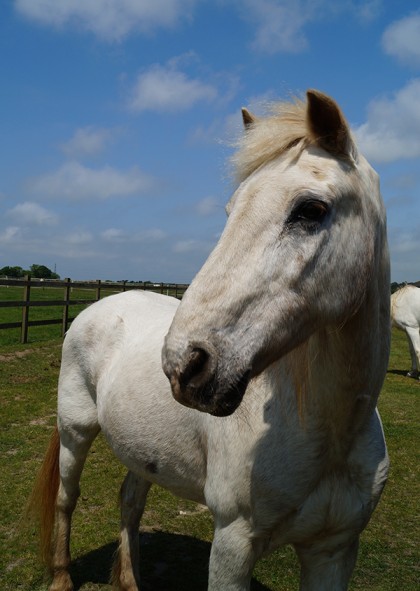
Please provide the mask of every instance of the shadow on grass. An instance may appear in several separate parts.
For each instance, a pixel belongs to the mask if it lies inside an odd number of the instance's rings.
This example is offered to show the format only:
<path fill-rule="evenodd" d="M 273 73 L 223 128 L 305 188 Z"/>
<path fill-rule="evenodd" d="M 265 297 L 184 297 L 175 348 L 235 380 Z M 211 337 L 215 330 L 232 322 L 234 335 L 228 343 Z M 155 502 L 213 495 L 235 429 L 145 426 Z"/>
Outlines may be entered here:
<path fill-rule="evenodd" d="M 211 545 L 196 538 L 164 532 L 140 533 L 140 566 L 142 591 L 190 591 L 206 591 L 208 582 L 208 564 Z M 117 543 L 110 543 L 78 558 L 71 565 L 70 572 L 74 585 L 74 590 L 79 591 L 85 584 L 109 585 L 113 558 L 117 548 Z M 252 591 L 269 591 L 269 588 L 253 579 L 251 587 Z"/>
<path fill-rule="evenodd" d="M 387 372 L 388 374 L 392 374 L 406 377 L 409 379 L 415 380 L 418 381 L 418 377 L 416 376 L 412 376 L 408 375 L 408 370 L 390 369 L 388 369 Z"/>

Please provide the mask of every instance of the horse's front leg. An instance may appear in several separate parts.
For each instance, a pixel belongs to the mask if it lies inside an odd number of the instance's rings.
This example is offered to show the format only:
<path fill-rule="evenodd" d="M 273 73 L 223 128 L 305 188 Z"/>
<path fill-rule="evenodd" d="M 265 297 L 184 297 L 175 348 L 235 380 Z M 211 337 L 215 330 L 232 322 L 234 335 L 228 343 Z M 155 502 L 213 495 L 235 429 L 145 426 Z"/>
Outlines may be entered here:
<path fill-rule="evenodd" d="M 357 538 L 345 545 L 341 545 L 335 548 L 327 547 L 325 543 L 314 543 L 309 546 L 295 546 L 301 565 L 300 591 L 347 591 L 349 583 L 357 558 L 359 539 Z"/>
<path fill-rule="evenodd" d="M 220 524 L 215 519 L 215 529 L 210 558 L 208 591 L 249 591 L 252 573 L 255 563 L 262 551 L 259 542 L 252 538 L 249 522 L 242 518 L 226 524 Z"/>
<path fill-rule="evenodd" d="M 112 580 L 113 588 L 122 591 L 138 591 L 140 587 L 139 578 L 139 526 L 141 517 L 144 511 L 148 492 L 152 483 L 145 480 L 129 471 L 122 485 L 120 494 L 121 508 L 121 519 L 120 542 L 117 556 L 113 567 Z"/>

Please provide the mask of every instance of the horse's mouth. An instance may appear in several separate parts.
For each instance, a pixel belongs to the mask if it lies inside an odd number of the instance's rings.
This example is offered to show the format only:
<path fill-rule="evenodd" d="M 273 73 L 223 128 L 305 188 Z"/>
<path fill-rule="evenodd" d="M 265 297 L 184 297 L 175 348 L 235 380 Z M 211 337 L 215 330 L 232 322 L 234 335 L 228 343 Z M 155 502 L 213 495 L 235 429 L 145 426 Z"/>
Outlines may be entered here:
<path fill-rule="evenodd" d="M 201 387 L 194 387 L 190 386 L 180 389 L 178 380 L 175 384 L 171 380 L 173 396 L 178 402 L 190 408 L 218 417 L 225 417 L 234 413 L 241 403 L 249 382 L 251 372 L 247 371 L 231 385 L 225 389 L 220 387 L 212 381 Z"/>

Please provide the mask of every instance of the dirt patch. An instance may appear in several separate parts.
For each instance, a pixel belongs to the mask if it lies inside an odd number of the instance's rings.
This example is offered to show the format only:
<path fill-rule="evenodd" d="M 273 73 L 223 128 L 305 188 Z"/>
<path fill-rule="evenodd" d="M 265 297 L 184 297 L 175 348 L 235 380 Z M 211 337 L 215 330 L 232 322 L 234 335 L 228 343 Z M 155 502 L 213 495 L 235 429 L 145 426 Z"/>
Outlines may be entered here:
<path fill-rule="evenodd" d="M 35 383 L 40 380 L 40 376 L 14 376 L 12 381 L 16 384 L 22 384 Z"/>
<path fill-rule="evenodd" d="M 14 360 L 23 358 L 30 354 L 34 350 L 29 349 L 21 351 L 17 351 L 13 353 L 3 354 L 5 355 L 0 355 L 0 362 L 5 362 L 14 361 Z"/>
<path fill-rule="evenodd" d="M 46 418 L 40 418 L 31 420 L 29 423 L 32 426 L 43 426 L 51 424 L 49 422 L 49 421 L 52 415 L 50 415 Z"/>
<path fill-rule="evenodd" d="M 9 362 L 17 360 L 24 358 L 29 355 L 29 354 L 47 350 L 49 351 L 62 348 L 62 342 L 51 346 L 43 346 L 32 349 L 26 349 L 9 353 L 0 354 L 0 362 Z M 55 360 L 55 354 L 50 352 L 46 359 L 52 360 L 50 362 L 51 367 L 56 367 L 60 365 L 60 360 Z"/>

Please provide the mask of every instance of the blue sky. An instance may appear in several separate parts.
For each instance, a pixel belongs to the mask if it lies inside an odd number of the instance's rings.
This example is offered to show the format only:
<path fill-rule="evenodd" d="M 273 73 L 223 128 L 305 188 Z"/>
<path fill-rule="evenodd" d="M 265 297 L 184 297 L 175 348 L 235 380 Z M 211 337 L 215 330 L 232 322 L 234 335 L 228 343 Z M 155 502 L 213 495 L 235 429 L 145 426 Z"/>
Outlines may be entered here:
<path fill-rule="evenodd" d="M 241 130 L 240 106 L 247 105 L 258 114 L 263 103 L 318 88 L 337 99 L 357 137 L 362 151 L 379 173 L 387 210 L 393 281 L 420 281 L 420 5 L 415 1 L 246 0 L 22 0 L 0 3 L 0 130 L 0 266 L 43 264 L 72 279 L 113 279 L 190 282 L 217 241 L 225 222 L 224 206 L 233 189 L 228 163 L 232 140 Z"/>

